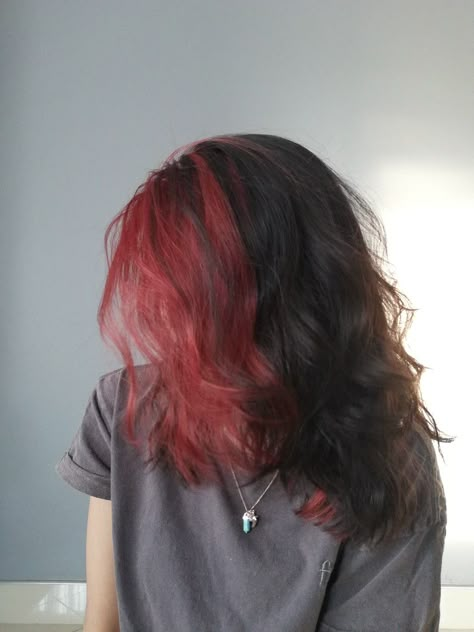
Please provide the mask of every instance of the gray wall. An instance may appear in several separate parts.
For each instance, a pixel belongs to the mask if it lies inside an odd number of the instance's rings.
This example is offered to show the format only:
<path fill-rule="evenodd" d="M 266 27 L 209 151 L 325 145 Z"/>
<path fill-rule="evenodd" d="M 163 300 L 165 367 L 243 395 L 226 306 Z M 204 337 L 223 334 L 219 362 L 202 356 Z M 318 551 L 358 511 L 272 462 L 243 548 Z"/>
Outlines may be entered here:
<path fill-rule="evenodd" d="M 380 163 L 406 157 L 421 164 L 441 156 L 446 164 L 472 167 L 472 129 L 469 125 L 472 50 L 468 49 L 474 6 L 472 0 L 239 1 L 131 1 L 2 0 L 0 29 L 2 105 L 1 122 L 1 309 L 0 580 L 80 580 L 85 578 L 84 553 L 87 497 L 70 489 L 54 474 L 53 466 L 68 446 L 81 419 L 90 392 L 100 374 L 118 366 L 118 360 L 104 349 L 97 332 L 96 312 L 105 270 L 102 242 L 104 227 L 143 179 L 177 145 L 213 133 L 261 131 L 286 135 L 305 143 L 375 198 L 382 197 L 373 175 Z M 453 553 L 448 553 L 443 572 L 447 583 L 474 583 L 474 577 L 457 570 Z M 439 420 L 444 430 L 452 430 L 449 419 Z"/>

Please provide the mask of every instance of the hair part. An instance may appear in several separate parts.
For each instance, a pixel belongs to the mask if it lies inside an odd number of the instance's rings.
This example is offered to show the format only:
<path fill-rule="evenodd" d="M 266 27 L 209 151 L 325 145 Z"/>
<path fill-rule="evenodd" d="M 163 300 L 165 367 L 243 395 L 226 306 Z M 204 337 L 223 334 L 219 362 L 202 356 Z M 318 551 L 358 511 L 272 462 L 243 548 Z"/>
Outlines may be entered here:
<path fill-rule="evenodd" d="M 147 444 L 148 463 L 172 466 L 188 485 L 216 479 L 215 461 L 245 470 L 258 478 L 278 468 L 286 486 L 305 476 L 316 488 L 297 513 L 340 539 L 383 539 L 400 533 L 420 509 L 432 472 L 426 466 L 426 443 L 416 437 L 445 442 L 421 397 L 419 383 L 424 367 L 405 350 L 403 341 L 415 311 L 383 269 L 386 241 L 383 227 L 372 209 L 350 184 L 304 146 L 276 135 L 242 134 L 205 138 L 176 151 L 149 176 L 107 228 L 104 240 L 109 268 L 97 317 L 103 339 L 112 343 L 124 360 L 129 387 L 125 423 L 127 440 L 138 447 Z M 143 415 L 138 414 L 138 384 L 132 354 L 133 346 L 149 361 L 154 384 L 143 404 Z M 138 421 L 146 431 L 143 442 L 136 438 Z"/>

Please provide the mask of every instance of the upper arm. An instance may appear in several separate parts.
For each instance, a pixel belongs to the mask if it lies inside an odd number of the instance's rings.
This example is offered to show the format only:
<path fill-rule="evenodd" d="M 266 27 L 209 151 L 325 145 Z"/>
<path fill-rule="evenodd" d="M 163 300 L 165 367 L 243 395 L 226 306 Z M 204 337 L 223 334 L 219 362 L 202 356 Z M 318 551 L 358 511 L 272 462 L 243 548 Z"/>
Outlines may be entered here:
<path fill-rule="evenodd" d="M 84 626 L 84 632 L 119 632 L 119 626 L 118 611 L 115 578 L 112 531 L 112 501 L 91 496 L 89 506 L 87 525 L 86 550 L 86 565 L 87 599 Z"/>

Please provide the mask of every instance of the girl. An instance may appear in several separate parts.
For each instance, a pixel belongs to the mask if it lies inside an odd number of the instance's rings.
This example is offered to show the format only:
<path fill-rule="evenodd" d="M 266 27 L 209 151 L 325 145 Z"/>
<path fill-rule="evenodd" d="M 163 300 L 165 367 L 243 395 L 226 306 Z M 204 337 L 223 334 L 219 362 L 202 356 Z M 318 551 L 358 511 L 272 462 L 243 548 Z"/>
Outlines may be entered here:
<path fill-rule="evenodd" d="M 207 138 L 177 150 L 148 178 L 108 227 L 105 236 L 108 273 L 98 314 L 101 336 L 120 352 L 124 366 L 99 377 L 74 440 L 55 469 L 73 487 L 91 496 L 87 532 L 87 603 L 84 632 L 436 632 L 439 624 L 440 577 L 446 527 L 446 503 L 433 445 L 453 440 L 441 435 L 420 394 L 420 377 L 425 368 L 404 349 L 404 334 L 413 315 L 396 286 L 383 271 L 377 245 L 386 246 L 383 228 L 376 215 L 352 187 L 309 150 L 290 140 L 273 135 L 241 134 Z M 133 346 L 147 361 L 134 365 Z"/>

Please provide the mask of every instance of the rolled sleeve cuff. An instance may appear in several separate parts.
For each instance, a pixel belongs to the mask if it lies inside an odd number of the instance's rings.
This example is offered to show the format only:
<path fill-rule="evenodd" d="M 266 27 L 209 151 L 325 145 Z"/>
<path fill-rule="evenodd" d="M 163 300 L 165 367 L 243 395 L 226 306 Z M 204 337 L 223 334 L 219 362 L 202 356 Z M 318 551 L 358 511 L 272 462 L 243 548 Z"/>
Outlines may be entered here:
<path fill-rule="evenodd" d="M 110 478 L 102 476 L 84 469 L 76 463 L 67 451 L 56 465 L 54 469 L 59 476 L 74 489 L 92 496 L 108 500 L 111 500 Z"/>

